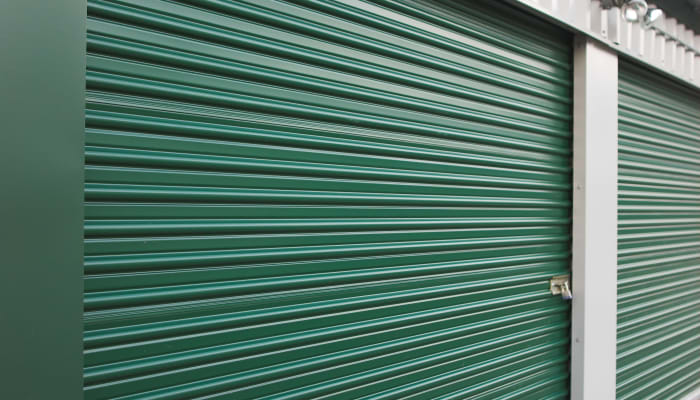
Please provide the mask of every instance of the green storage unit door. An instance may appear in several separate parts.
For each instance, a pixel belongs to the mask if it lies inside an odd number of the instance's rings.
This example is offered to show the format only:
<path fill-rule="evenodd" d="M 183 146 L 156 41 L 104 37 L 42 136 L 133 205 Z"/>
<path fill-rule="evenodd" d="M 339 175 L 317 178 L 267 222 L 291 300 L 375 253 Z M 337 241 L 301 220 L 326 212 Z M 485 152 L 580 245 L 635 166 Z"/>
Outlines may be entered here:
<path fill-rule="evenodd" d="M 375 1 L 214 1 L 113 0 L 89 2 L 86 138 L 85 393 L 87 399 L 411 398 L 544 399 L 568 397 L 569 303 L 548 293 L 548 278 L 570 271 L 571 52 L 569 35 L 497 2 Z"/>
<path fill-rule="evenodd" d="M 617 399 L 679 399 L 700 385 L 700 96 L 658 75 L 626 62 L 621 62 L 619 76 L 619 201 Z"/>

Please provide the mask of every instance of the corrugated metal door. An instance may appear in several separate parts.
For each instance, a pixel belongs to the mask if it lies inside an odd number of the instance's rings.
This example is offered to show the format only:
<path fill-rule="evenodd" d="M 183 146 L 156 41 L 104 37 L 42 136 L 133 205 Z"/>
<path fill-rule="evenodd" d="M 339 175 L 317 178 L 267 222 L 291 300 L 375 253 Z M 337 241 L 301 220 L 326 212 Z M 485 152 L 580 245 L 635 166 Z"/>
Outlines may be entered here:
<path fill-rule="evenodd" d="M 622 62 L 619 77 L 619 243 L 617 395 L 619 399 L 679 399 L 700 384 L 700 97 L 666 79 L 644 71 L 639 67 Z"/>
<path fill-rule="evenodd" d="M 540 399 L 565 398 L 568 391 L 569 304 L 548 292 L 549 277 L 568 272 L 570 251 L 571 56 L 569 35 L 495 2 L 335 1 L 207 1 L 115 0 L 89 2 L 86 139 L 85 392 L 87 398 L 183 399 L 188 398 L 434 398 L 449 397 Z"/>

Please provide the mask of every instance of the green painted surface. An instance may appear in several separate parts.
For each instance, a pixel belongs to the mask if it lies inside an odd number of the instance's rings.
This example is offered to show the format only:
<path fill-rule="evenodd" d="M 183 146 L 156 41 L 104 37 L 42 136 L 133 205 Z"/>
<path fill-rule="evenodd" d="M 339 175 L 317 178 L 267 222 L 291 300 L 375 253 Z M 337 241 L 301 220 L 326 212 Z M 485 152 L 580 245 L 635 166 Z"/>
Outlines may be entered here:
<path fill-rule="evenodd" d="M 85 106 L 85 39 L 86 5 L 83 1 L 26 1 L 0 1 L 0 182 L 0 341 L 0 399 L 82 399 L 83 225 L 83 161 Z"/>
<path fill-rule="evenodd" d="M 700 95 L 627 62 L 620 64 L 619 85 L 619 247 L 617 391 L 617 399 L 679 399 L 700 385 L 700 221 Z"/>
<path fill-rule="evenodd" d="M 568 397 L 569 303 L 548 293 L 549 277 L 569 272 L 570 245 L 571 67 L 569 35 L 494 2 L 476 2 L 469 8 L 459 2 L 353 1 L 200 1 L 114 0 L 89 3 L 86 139 L 85 398 L 327 398 L 434 398 L 447 397 L 549 399 Z"/>

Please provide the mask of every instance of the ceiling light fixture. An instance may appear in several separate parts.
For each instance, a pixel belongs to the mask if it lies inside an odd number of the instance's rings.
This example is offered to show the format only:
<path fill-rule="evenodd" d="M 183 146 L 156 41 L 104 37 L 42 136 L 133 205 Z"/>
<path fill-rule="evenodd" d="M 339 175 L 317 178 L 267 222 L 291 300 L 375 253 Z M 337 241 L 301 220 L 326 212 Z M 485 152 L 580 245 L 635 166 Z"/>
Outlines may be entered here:
<path fill-rule="evenodd" d="M 627 21 L 632 23 L 636 22 L 640 22 L 644 19 L 646 15 L 648 10 L 648 6 L 645 0 L 627 0 L 621 7 L 621 11 L 623 18 Z"/>

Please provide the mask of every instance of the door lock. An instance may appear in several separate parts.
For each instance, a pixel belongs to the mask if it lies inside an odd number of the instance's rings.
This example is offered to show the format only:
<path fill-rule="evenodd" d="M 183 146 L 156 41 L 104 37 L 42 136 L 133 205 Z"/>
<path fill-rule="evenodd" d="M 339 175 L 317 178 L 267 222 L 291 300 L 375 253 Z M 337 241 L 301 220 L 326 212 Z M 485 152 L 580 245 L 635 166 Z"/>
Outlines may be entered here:
<path fill-rule="evenodd" d="M 558 275 L 560 276 L 555 276 L 550 279 L 550 290 L 553 295 L 561 295 L 562 299 L 568 300 L 572 299 L 572 295 L 570 283 L 570 275 Z"/>

